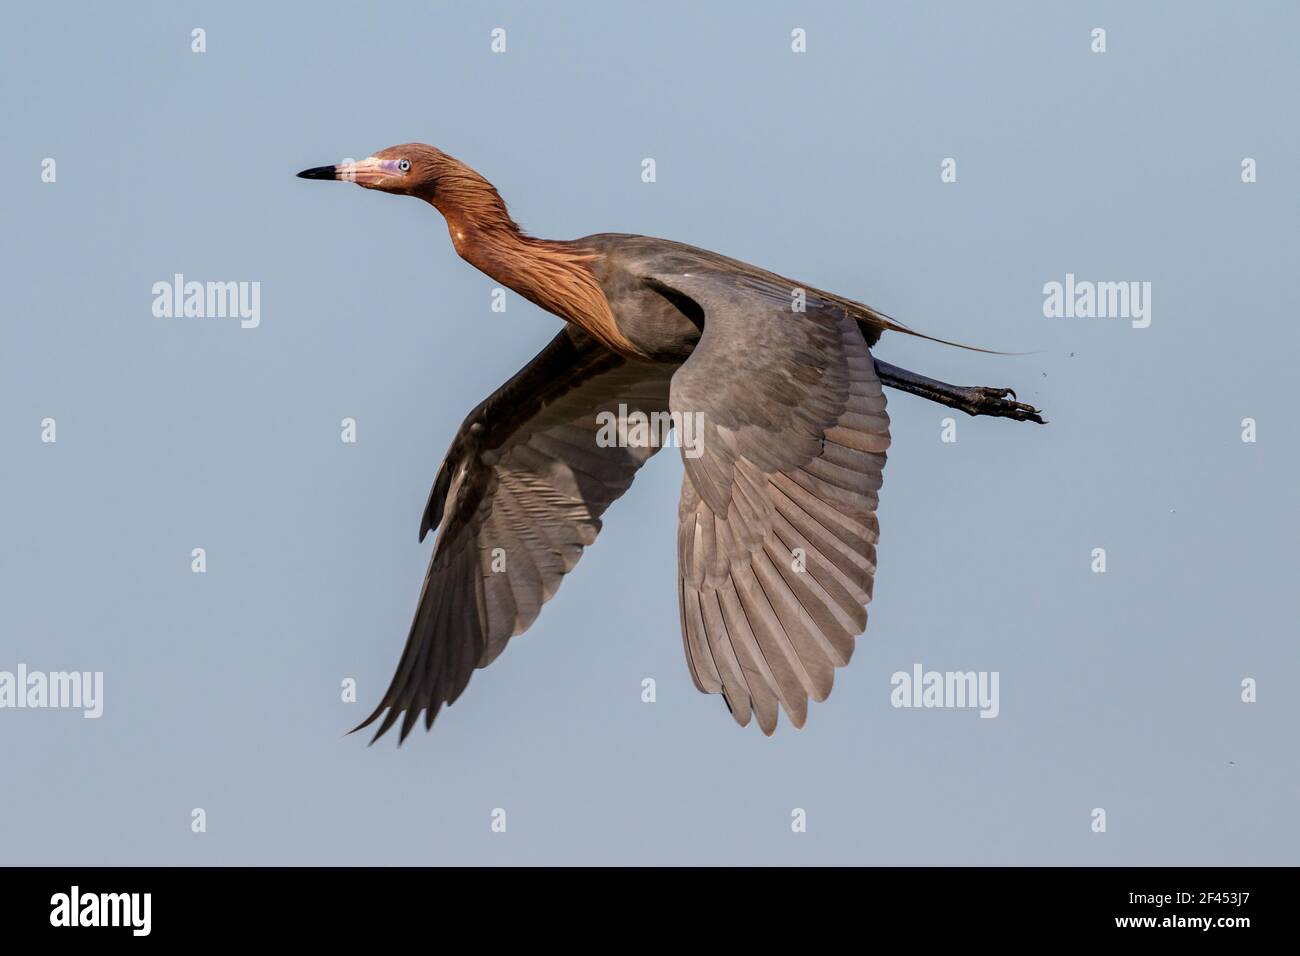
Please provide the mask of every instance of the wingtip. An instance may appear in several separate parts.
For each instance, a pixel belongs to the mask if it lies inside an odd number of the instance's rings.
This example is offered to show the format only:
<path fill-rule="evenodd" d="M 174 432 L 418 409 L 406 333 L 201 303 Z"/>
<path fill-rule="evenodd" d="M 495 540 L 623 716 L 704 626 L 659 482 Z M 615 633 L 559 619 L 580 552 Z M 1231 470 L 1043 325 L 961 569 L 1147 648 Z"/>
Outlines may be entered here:
<path fill-rule="evenodd" d="M 407 738 L 418 721 L 419 714 L 419 710 L 414 707 L 408 710 L 399 732 L 398 746 L 400 747 Z"/>
<path fill-rule="evenodd" d="M 343 736 L 346 737 L 353 735 L 367 726 L 369 722 L 369 720 L 358 725 L 347 731 Z M 366 742 L 366 747 L 372 747 L 379 737 L 379 733 L 376 733 L 370 740 Z"/>
<path fill-rule="evenodd" d="M 382 704 L 366 718 L 347 732 L 345 736 L 349 736 L 359 731 L 364 729 L 374 722 L 387 708 Z M 371 739 L 366 746 L 372 745 L 387 728 L 382 726 Z"/>

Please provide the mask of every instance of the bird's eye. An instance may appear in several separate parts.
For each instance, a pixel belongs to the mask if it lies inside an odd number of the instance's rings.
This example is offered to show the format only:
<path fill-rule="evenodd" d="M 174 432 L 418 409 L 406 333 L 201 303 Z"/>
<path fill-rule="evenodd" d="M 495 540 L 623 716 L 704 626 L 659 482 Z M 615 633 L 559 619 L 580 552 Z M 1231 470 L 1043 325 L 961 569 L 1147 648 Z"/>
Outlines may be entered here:
<path fill-rule="evenodd" d="M 400 171 L 404 173 L 409 171 L 411 167 L 409 160 L 401 159 L 397 164 Z"/>

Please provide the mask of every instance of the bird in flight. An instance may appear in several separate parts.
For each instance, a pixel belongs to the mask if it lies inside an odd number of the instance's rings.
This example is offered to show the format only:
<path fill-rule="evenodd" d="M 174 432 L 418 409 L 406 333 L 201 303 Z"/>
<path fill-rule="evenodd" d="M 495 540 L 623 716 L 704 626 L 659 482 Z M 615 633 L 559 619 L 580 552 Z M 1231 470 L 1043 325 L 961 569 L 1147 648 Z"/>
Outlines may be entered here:
<path fill-rule="evenodd" d="M 884 385 L 970 413 L 1042 423 L 1039 410 L 1019 402 L 1011 389 L 952 386 L 879 361 L 871 352 L 884 330 L 919 335 L 872 307 L 698 247 L 634 234 L 599 234 L 571 241 L 542 240 L 523 233 L 490 181 L 431 145 L 413 143 L 387 148 L 361 161 L 303 170 L 300 178 L 352 182 L 365 188 L 423 199 L 443 214 L 456 252 L 470 264 L 565 322 L 547 347 L 465 417 L 437 473 L 422 518 L 419 538 L 440 527 L 410 631 L 390 687 L 361 728 L 380 721 L 372 742 L 401 719 L 400 743 L 424 714 L 425 728 L 464 691 L 474 669 L 487 666 L 532 623 L 599 532 L 604 511 L 629 488 L 639 468 L 666 443 L 667 429 L 628 427 L 650 421 L 675 425 L 685 467 L 678 511 L 678 597 L 686 662 L 698 690 L 722 696 L 736 722 L 773 734 L 781 708 L 797 728 L 806 721 L 808 699 L 824 700 L 866 626 L 876 564 L 878 494 L 890 436 Z"/>

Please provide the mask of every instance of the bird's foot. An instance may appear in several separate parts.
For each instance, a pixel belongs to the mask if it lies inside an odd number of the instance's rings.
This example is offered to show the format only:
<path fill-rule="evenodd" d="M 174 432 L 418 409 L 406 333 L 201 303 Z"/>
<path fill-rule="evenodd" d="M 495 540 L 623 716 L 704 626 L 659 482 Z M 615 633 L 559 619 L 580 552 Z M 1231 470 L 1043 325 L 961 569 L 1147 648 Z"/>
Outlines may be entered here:
<path fill-rule="evenodd" d="M 972 416 L 980 415 L 1010 418 L 1017 421 L 1031 421 L 1041 424 L 1047 423 L 1041 416 L 1041 410 L 1030 405 L 1016 401 L 1016 394 L 1013 389 L 990 387 L 972 387 L 967 390 L 967 398 L 959 407 Z"/>

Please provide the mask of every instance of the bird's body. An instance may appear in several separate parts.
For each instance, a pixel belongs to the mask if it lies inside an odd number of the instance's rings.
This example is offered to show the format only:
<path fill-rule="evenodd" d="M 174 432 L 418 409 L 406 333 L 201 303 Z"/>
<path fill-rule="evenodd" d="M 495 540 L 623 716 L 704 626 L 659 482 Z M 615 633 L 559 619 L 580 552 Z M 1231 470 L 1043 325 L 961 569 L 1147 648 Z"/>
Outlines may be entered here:
<path fill-rule="evenodd" d="M 557 336 L 539 355 L 467 416 L 447 452 L 426 505 L 420 533 L 442 526 L 407 644 L 388 692 L 362 727 L 383 716 L 376 738 L 401 718 L 403 739 L 423 712 L 428 727 L 441 706 L 458 698 L 474 668 L 488 665 L 533 620 L 600 529 L 602 515 L 666 438 L 661 431 L 628 429 L 638 419 L 670 420 L 696 440 L 683 448 L 684 475 L 678 519 L 678 597 L 687 663 L 698 689 L 723 695 L 736 721 L 774 731 L 779 707 L 800 727 L 810 698 L 823 700 L 865 626 L 875 568 L 878 496 L 890 433 L 882 382 L 979 414 L 1038 420 L 1035 408 L 1004 400 L 1007 390 L 949 387 L 876 361 L 870 351 L 884 330 L 910 331 L 873 308 L 700 248 L 637 235 L 600 234 L 564 243 L 523 235 L 493 187 L 475 172 L 431 147 L 407 143 L 352 166 L 309 169 L 302 177 L 342 179 L 427 200 L 444 214 L 455 250 L 469 263 L 566 322 Z"/>
<path fill-rule="evenodd" d="M 889 321 L 870 307 L 785 278 L 767 270 L 693 246 L 667 240 L 638 235 L 609 233 L 590 236 L 569 243 L 570 247 L 592 257 L 588 264 L 609 304 L 618 335 L 635 349 L 620 351 L 628 357 L 681 364 L 691 354 L 702 332 L 703 314 L 691 305 L 693 301 L 676 287 L 673 278 L 689 279 L 703 275 L 745 286 L 756 299 L 780 304 L 793 319 L 812 311 L 838 309 L 859 319 L 872 346 Z"/>

